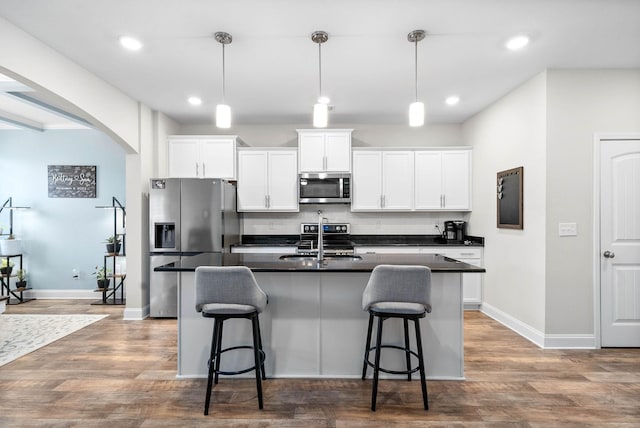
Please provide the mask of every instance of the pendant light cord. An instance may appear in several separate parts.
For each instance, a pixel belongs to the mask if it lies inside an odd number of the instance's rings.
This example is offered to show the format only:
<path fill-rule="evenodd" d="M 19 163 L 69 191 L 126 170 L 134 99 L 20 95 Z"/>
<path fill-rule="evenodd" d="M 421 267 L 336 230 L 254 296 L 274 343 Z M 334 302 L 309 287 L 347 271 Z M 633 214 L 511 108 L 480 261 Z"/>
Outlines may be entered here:
<path fill-rule="evenodd" d="M 226 103 L 226 87 L 225 83 L 226 79 L 225 72 L 225 45 L 223 42 L 222 47 L 222 64 L 223 68 L 222 73 L 222 87 L 223 99 L 223 103 Z"/>
<path fill-rule="evenodd" d="M 417 60 L 418 42 L 417 37 L 414 42 L 415 48 L 415 71 L 414 69 L 415 75 L 415 100 L 417 103 L 418 99 L 418 69 Z"/>
<path fill-rule="evenodd" d="M 319 53 L 319 97 L 323 96 L 322 95 L 322 62 L 321 49 L 322 43 L 318 43 Z"/>

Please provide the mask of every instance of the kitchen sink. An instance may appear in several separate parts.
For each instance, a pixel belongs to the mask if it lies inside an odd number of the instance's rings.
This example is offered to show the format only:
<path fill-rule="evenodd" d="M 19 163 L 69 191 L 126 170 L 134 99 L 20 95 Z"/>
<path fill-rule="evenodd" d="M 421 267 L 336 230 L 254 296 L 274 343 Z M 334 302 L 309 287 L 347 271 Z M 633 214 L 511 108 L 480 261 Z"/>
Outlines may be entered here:
<path fill-rule="evenodd" d="M 280 256 L 280 260 L 305 261 L 313 261 L 318 260 L 316 256 L 300 254 L 288 254 Z M 339 260 L 352 261 L 361 260 L 363 257 L 356 255 L 325 255 L 323 260 Z"/>

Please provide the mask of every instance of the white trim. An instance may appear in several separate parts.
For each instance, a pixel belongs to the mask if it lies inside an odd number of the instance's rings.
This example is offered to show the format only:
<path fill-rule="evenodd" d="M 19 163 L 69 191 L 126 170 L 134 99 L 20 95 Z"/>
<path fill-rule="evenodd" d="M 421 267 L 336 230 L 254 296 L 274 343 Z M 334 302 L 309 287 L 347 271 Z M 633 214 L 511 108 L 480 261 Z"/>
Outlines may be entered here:
<path fill-rule="evenodd" d="M 136 321 L 144 320 L 149 317 L 150 309 L 149 304 L 141 308 L 125 308 L 123 315 L 123 320 Z"/>
<path fill-rule="evenodd" d="M 544 347 L 544 334 L 510 315 L 484 302 L 481 307 L 481 312 L 499 322 L 533 343 L 542 348 Z"/>
<path fill-rule="evenodd" d="M 32 290 L 28 290 L 24 292 L 25 298 L 46 299 L 79 299 L 96 300 L 101 298 L 101 294 L 92 290 L 74 289 L 34 289 Z"/>
<path fill-rule="evenodd" d="M 481 307 L 481 312 L 497 321 L 526 339 L 543 349 L 595 349 L 595 336 L 591 334 L 545 334 L 502 311 L 484 302 Z"/>
<path fill-rule="evenodd" d="M 267 373 L 268 379 L 341 379 L 361 379 L 361 375 L 359 375 L 311 374 L 306 373 L 304 374 L 270 375 Z M 426 381 L 462 381 L 466 380 L 466 377 L 448 376 L 426 376 Z M 178 380 L 207 379 L 207 374 L 201 375 L 176 375 L 174 379 Z M 393 375 L 380 373 L 379 378 L 382 379 L 391 379 L 395 380 L 402 379 L 406 379 L 406 376 L 398 375 Z M 250 374 L 245 374 L 233 376 L 235 378 L 242 378 L 255 379 L 255 375 Z M 372 380 L 372 370 L 368 370 L 368 375 L 365 380 Z M 222 376 L 225 377 L 232 377 L 230 376 Z"/>
<path fill-rule="evenodd" d="M 601 146 L 604 141 L 627 140 L 640 140 L 640 133 L 594 133 L 593 150 L 593 196 L 593 246 L 592 250 L 593 258 L 593 306 L 594 348 L 601 349 L 601 272 L 600 249 L 601 245 L 600 236 L 600 221 L 601 197 L 600 190 Z"/>

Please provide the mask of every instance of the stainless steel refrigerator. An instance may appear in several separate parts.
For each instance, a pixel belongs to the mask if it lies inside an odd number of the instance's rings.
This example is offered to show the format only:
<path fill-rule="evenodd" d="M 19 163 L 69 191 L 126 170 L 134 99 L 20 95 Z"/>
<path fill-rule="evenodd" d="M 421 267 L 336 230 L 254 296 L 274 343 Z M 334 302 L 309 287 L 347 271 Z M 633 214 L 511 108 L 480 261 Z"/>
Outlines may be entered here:
<path fill-rule="evenodd" d="M 167 178 L 163 179 L 151 179 L 149 194 L 150 280 L 150 317 L 177 317 L 177 299 L 178 273 L 168 272 L 154 272 L 155 267 L 176 261 L 182 257 L 204 252 L 229 252 L 232 244 L 239 242 L 240 230 L 239 220 L 236 208 L 236 194 L 234 185 L 218 179 L 194 179 Z"/>

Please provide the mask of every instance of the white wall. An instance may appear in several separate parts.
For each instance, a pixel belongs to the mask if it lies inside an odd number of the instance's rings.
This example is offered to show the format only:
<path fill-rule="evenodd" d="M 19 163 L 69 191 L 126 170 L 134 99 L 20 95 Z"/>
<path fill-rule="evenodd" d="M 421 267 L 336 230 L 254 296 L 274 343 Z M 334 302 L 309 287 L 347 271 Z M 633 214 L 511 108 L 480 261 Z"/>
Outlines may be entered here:
<path fill-rule="evenodd" d="M 547 334 L 593 333 L 593 247 L 594 243 L 593 208 L 593 142 L 595 133 L 640 132 L 640 70 L 550 70 L 547 74 L 547 115 L 548 119 L 547 152 L 547 209 L 546 248 L 546 330 Z M 578 231 L 577 237 L 558 237 L 558 226 L 559 222 L 576 222 Z M 566 311 L 571 306 L 571 317 Z"/>
<path fill-rule="evenodd" d="M 484 261 L 487 272 L 484 277 L 484 302 L 493 309 L 516 318 L 520 322 L 539 332 L 545 331 L 545 240 L 546 108 L 546 73 L 542 73 L 504 97 L 463 125 L 464 143 L 473 147 L 473 208 L 467 233 L 485 237 Z M 500 229 L 496 228 L 496 172 L 524 166 L 523 230 Z"/>
<path fill-rule="evenodd" d="M 23 241 L 24 264 L 28 274 L 29 285 L 36 290 L 83 290 L 98 300 L 101 296 L 97 293 L 91 293 L 96 287 L 96 278 L 92 275 L 97 265 L 102 266 L 105 252 L 105 239 L 113 233 L 113 211 L 94 208 L 101 205 L 111 205 L 113 195 L 125 205 L 125 151 L 101 132 L 92 130 L 56 131 L 37 132 L 33 131 L 6 131 L 0 131 L 0 170 L 2 174 L 0 182 L 0 204 L 12 195 L 14 205 L 31 206 L 29 210 L 16 211 L 14 215 L 15 236 Z M 47 165 L 97 165 L 97 198 L 48 198 Z M 8 210 L 0 213 L 0 223 L 9 228 Z M 77 280 L 72 279 L 72 269 L 78 269 L 81 277 Z"/>

